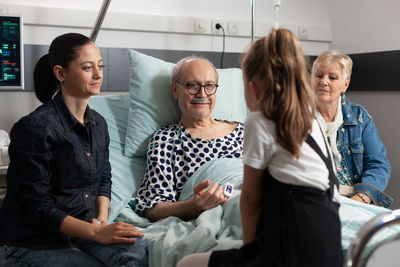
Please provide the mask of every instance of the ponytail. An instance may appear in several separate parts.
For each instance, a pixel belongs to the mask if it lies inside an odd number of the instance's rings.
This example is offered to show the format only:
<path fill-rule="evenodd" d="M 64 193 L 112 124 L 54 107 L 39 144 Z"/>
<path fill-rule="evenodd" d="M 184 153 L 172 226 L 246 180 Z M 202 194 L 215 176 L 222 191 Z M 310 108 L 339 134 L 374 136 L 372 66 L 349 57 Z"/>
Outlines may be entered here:
<path fill-rule="evenodd" d="M 58 65 L 66 69 L 68 69 L 70 62 L 79 57 L 79 48 L 92 42 L 88 37 L 78 33 L 66 33 L 55 38 L 52 42 L 49 49 L 49 53 L 41 57 L 36 64 L 34 71 L 34 87 L 37 98 L 43 103 L 49 101 L 61 87 L 60 83 L 55 76 L 53 70 L 54 66 Z"/>
<path fill-rule="evenodd" d="M 56 78 L 50 66 L 49 60 L 49 56 L 50 55 L 46 54 L 39 59 L 35 66 L 34 73 L 34 86 L 36 97 L 43 103 L 44 103 L 52 99 L 52 98 L 59 88 L 59 82 Z"/>
<path fill-rule="evenodd" d="M 273 30 L 269 35 L 254 42 L 244 57 L 242 63 L 242 68 L 245 76 L 248 81 L 257 80 L 263 89 L 259 104 L 260 111 L 267 118 L 275 122 L 276 126 L 276 141 L 285 149 L 297 158 L 300 156 L 300 147 L 312 129 L 312 125 L 314 117 L 314 94 L 309 84 L 308 63 L 302 52 L 300 43 L 293 33 L 288 30 L 283 29 Z"/>

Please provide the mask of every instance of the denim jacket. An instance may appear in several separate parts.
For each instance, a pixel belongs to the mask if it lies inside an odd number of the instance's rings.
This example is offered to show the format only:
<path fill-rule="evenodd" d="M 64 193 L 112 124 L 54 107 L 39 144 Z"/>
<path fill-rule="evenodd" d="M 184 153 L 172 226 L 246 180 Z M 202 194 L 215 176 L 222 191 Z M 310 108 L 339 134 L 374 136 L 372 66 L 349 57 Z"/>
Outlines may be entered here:
<path fill-rule="evenodd" d="M 15 124 L 11 131 L 11 142 L 9 147 L 10 161 L 7 176 L 7 193 L 0 211 L 0 243 L 38 248 L 44 247 L 69 246 L 68 237 L 59 233 L 60 226 L 64 218 L 69 215 L 81 220 L 90 221 L 95 215 L 95 201 L 98 196 L 111 197 L 111 167 L 108 159 L 109 155 L 108 145 L 109 139 L 106 121 L 101 115 L 87 107 L 85 114 L 85 125 L 79 123 L 67 108 L 60 92 L 50 101 L 42 105 L 29 115 L 24 117 Z"/>
<path fill-rule="evenodd" d="M 386 156 L 386 149 L 380 138 L 376 127 L 374 121 L 367 111 L 362 106 L 348 101 L 347 97 L 343 94 L 342 101 L 343 124 L 338 128 L 338 137 L 341 147 L 340 153 L 344 156 L 346 166 L 349 172 L 350 177 L 354 180 L 354 193 L 363 193 L 369 196 L 373 203 L 379 206 L 388 207 L 392 204 L 392 198 L 387 195 L 383 192 L 390 178 L 391 167 Z"/>

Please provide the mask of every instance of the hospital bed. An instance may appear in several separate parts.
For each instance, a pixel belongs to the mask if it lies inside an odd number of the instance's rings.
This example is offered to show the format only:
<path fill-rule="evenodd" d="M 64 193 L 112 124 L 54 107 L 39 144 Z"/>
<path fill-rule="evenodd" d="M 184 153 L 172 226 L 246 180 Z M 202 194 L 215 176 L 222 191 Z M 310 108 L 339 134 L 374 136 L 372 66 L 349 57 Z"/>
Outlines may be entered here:
<path fill-rule="evenodd" d="M 113 96 L 103 96 L 91 97 L 90 106 L 102 114 L 107 121 L 110 137 L 110 160 L 112 168 L 112 198 L 109 221 L 123 221 L 132 223 L 144 232 L 149 249 L 149 266 L 174 266 L 183 257 L 191 253 L 241 247 L 242 237 L 239 206 L 240 186 L 243 174 L 241 159 L 226 159 L 214 160 L 204 165 L 195 172 L 187 182 L 180 196 L 180 200 L 192 197 L 192 187 L 205 177 L 221 184 L 229 182 L 235 186 L 234 192 L 228 202 L 211 210 L 202 213 L 198 218 L 187 222 L 175 217 L 171 217 L 152 223 L 134 212 L 136 202 L 135 195 L 144 175 L 146 164 L 145 152 L 147 143 L 151 135 L 159 128 L 179 121 L 180 112 L 170 89 L 170 74 L 173 64 L 141 53 L 134 50 L 128 50 L 130 75 L 129 93 Z M 342 198 L 340 213 L 342 228 L 342 241 L 344 266 L 364 266 L 372 253 L 384 243 L 396 238 L 400 232 L 400 227 L 392 225 L 398 222 L 400 215 L 396 211 L 389 214 L 390 210 Z M 220 69 L 219 74 L 219 87 L 217 93 L 217 101 L 213 114 L 216 119 L 244 122 L 247 110 L 244 100 L 242 76 L 240 69 Z M 90 37 L 95 40 L 111 0 L 104 0 L 98 18 Z M 252 0 L 251 40 L 254 40 L 254 0 Z M 280 1 L 274 0 L 275 10 L 279 9 Z"/>
<path fill-rule="evenodd" d="M 360 230 L 359 230 L 349 246 L 348 250 L 344 264 L 345 267 L 363 267 L 367 265 L 374 252 L 390 242 L 392 242 L 399 238 L 399 233 L 395 234 L 388 238 L 383 242 L 376 243 L 372 246 L 368 247 L 368 244 L 371 239 L 381 231 L 386 228 L 400 223 L 400 210 L 395 210 L 389 212 L 378 215 L 370 220 L 364 224 Z"/>

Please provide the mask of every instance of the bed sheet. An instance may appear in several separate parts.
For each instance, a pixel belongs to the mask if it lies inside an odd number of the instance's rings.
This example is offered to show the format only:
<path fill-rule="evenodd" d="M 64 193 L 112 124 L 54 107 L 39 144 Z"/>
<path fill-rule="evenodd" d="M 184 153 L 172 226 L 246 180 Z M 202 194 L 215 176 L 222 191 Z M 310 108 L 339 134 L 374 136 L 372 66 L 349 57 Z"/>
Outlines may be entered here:
<path fill-rule="evenodd" d="M 243 165 L 241 159 L 227 159 L 223 158 L 211 161 L 200 167 L 191 177 L 185 185 L 181 194 L 179 200 L 184 200 L 193 196 L 193 186 L 206 179 L 223 184 L 230 181 L 234 186 L 234 191 L 230 199 L 222 206 L 218 206 L 203 213 L 198 217 L 189 221 L 184 221 L 179 218 L 172 216 L 153 223 L 151 223 L 145 218 L 141 217 L 132 210 L 136 202 L 136 198 L 132 198 L 128 200 L 121 201 L 120 204 L 112 207 L 119 210 L 111 212 L 116 220 L 131 223 L 138 227 L 144 234 L 144 238 L 148 246 L 149 252 L 149 266 L 167 267 L 174 266 L 184 256 L 197 252 L 234 248 L 239 248 L 242 244 L 242 235 L 239 206 L 240 188 L 240 184 L 242 180 Z"/>
<path fill-rule="evenodd" d="M 179 200 L 189 199 L 193 194 L 192 188 L 205 178 L 223 185 L 227 182 L 234 184 L 235 188 L 233 196 L 223 205 L 202 213 L 198 218 L 188 221 L 184 221 L 176 217 L 169 217 L 151 224 L 147 219 L 141 217 L 133 212 L 132 208 L 135 204 L 134 198 L 120 202 L 119 211 L 114 213 L 115 219 L 135 224 L 144 232 L 146 241 L 149 248 L 149 258 L 150 266 L 160 266 L 165 267 L 174 266 L 184 256 L 192 253 L 223 249 L 237 248 L 242 245 L 242 236 L 239 203 L 243 170 L 243 165 L 241 159 L 216 159 L 205 164 L 195 172 L 185 185 Z M 342 197 L 339 211 L 342 227 L 342 240 L 343 256 L 345 256 L 352 240 L 363 224 L 377 215 L 390 210 L 383 208 L 365 204 Z M 374 237 L 367 247 L 367 251 L 371 250 L 374 246 L 395 236 L 400 232 L 400 227 L 391 227 L 382 230 L 379 234 Z"/>

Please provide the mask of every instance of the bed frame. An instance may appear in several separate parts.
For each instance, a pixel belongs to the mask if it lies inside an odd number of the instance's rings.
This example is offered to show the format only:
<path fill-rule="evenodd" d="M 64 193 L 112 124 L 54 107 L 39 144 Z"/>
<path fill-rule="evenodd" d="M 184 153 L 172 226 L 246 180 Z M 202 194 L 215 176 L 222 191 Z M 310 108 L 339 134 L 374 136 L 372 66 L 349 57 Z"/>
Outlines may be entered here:
<path fill-rule="evenodd" d="M 400 223 L 400 210 L 395 210 L 391 212 L 379 215 L 369 221 L 360 229 L 350 245 L 344 264 L 345 267 L 363 267 L 367 265 L 368 260 L 373 253 L 378 248 L 387 243 L 399 238 L 399 236 L 387 241 L 380 244 L 369 251 L 365 251 L 367 244 L 372 238 L 377 233 L 384 228 Z"/>

